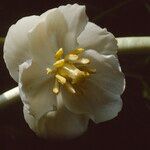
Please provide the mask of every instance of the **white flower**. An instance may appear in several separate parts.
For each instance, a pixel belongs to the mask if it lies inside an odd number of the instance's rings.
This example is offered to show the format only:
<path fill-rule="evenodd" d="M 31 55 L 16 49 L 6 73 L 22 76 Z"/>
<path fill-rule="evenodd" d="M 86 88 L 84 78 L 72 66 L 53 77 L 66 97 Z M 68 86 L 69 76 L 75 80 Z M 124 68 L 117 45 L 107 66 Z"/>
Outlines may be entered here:
<path fill-rule="evenodd" d="M 87 128 L 89 120 L 90 119 L 97 123 L 109 120 L 117 116 L 122 107 L 122 101 L 120 97 L 125 87 L 123 72 L 122 74 L 116 54 L 117 50 L 117 43 L 114 36 L 105 29 L 100 28 L 96 24 L 89 22 L 85 12 L 85 7 L 75 4 L 73 5 L 60 6 L 59 8 L 52 9 L 39 16 L 31 16 L 20 19 L 16 24 L 11 26 L 7 34 L 4 46 L 4 57 L 8 70 L 15 81 L 18 82 L 21 98 L 24 105 L 24 116 L 31 129 L 38 135 L 46 138 L 50 137 L 63 138 L 74 138 L 85 132 Z"/>

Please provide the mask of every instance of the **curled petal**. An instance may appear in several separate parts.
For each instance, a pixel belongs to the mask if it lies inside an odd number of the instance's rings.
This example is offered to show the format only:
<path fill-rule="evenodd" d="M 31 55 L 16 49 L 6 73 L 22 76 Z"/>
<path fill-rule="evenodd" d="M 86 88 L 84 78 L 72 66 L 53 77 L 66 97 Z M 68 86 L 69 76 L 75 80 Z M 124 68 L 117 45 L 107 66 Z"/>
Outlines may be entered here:
<path fill-rule="evenodd" d="M 49 65 L 47 64 L 52 64 L 54 61 L 54 57 L 55 53 L 60 47 L 64 47 L 63 42 L 64 44 L 64 38 L 67 31 L 67 25 L 65 20 L 61 12 L 57 9 L 52 9 L 54 10 L 49 11 L 47 15 L 41 19 L 40 23 L 31 30 L 30 30 L 28 35 L 30 43 L 30 49 L 32 57 L 38 64 Z"/>
<path fill-rule="evenodd" d="M 21 19 L 15 24 L 10 27 L 5 40 L 4 47 L 4 59 L 6 63 L 6 64 L 11 76 L 12 76 L 14 80 L 18 82 L 18 78 L 19 74 L 18 75 L 19 65 L 21 64 L 25 61 L 30 58 L 29 51 L 29 43 L 27 35 L 29 30 L 36 24 L 38 23 L 39 19 L 39 17 L 37 16 L 28 16 L 30 17 L 25 17 Z"/>
<path fill-rule="evenodd" d="M 77 4 L 71 5 L 69 4 L 65 6 L 60 6 L 58 9 L 61 11 L 65 18 L 68 26 L 68 32 L 66 36 L 65 43 L 66 44 L 65 49 L 68 50 L 72 50 L 78 47 L 77 40 L 77 38 L 84 29 L 87 23 L 88 19 L 88 18 L 85 12 L 85 6 L 82 6 Z"/>
<path fill-rule="evenodd" d="M 25 120 L 28 124 L 31 129 L 36 133 L 37 131 L 37 119 L 36 121 L 35 117 L 32 116 L 29 110 L 29 106 L 25 104 L 24 104 L 23 108 L 23 112 Z"/>
<path fill-rule="evenodd" d="M 23 102 L 25 104 L 29 107 L 29 110 L 30 114 L 36 118 L 39 118 L 44 114 L 49 111 L 53 110 L 56 105 L 57 105 L 56 96 L 49 90 L 52 89 L 51 84 L 52 86 L 51 82 L 52 82 L 50 78 L 47 78 L 45 71 L 41 68 L 35 63 L 30 60 L 28 60 L 19 66 L 19 71 L 20 75 L 19 80 L 19 85 L 20 95 Z"/>
<path fill-rule="evenodd" d="M 100 27 L 93 23 L 89 22 L 88 22 L 86 26 L 84 31 L 82 32 L 78 38 L 78 42 L 80 46 L 78 47 L 82 47 L 86 49 L 93 49 L 97 51 L 102 54 L 115 54 L 117 51 L 117 42 L 114 36 L 109 32 L 105 29 L 100 28 Z"/>
<path fill-rule="evenodd" d="M 91 59 L 93 66 L 91 66 L 96 68 L 96 74 L 91 75 L 87 80 L 78 86 L 78 93 L 73 95 L 69 93 L 64 89 L 62 92 L 63 99 L 66 107 L 71 111 L 74 113 L 81 114 L 85 114 L 90 117 L 93 121 L 97 122 L 101 122 L 112 119 L 112 118 L 116 117 L 119 111 L 121 110 L 122 106 L 122 101 L 119 95 L 123 92 L 125 84 L 124 81 L 124 77 L 121 71 L 116 57 L 114 56 L 109 56 L 101 55 L 97 52 L 92 50 L 87 50 L 89 51 L 85 52 L 85 56 Z"/>
<path fill-rule="evenodd" d="M 95 81 L 104 89 L 114 94 L 116 94 L 121 95 L 123 92 L 125 88 L 125 80 L 124 75 L 121 70 L 121 68 L 119 64 L 118 58 L 116 56 L 112 55 L 101 55 L 97 52 L 93 50 L 87 50 L 83 55 L 91 60 L 91 68 L 95 68 L 96 69 L 96 73 L 91 76 L 91 80 Z"/>
<path fill-rule="evenodd" d="M 88 121 L 87 117 L 79 115 L 74 114 L 66 109 L 63 103 L 61 95 L 59 95 L 58 94 L 57 99 L 58 106 L 56 111 L 51 111 L 46 113 L 38 120 L 28 113 L 27 108 L 24 112 L 25 118 L 31 129 L 33 129 L 36 133 L 38 135 L 45 138 L 54 138 L 69 139 L 77 137 L 84 133 L 86 130 L 88 125 Z"/>
<path fill-rule="evenodd" d="M 87 17 L 85 12 L 85 8 L 86 7 L 75 4 L 76 5 L 72 5 L 62 6 L 58 8 L 50 10 L 40 16 L 33 16 L 25 17 L 19 20 L 15 25 L 11 26 L 6 37 L 6 38 L 4 46 L 4 58 L 7 66 L 11 75 L 14 79 L 14 80 L 18 82 L 18 70 L 20 69 L 17 67 L 28 59 L 44 60 L 43 64 L 47 64 L 47 62 L 49 63 L 53 61 L 53 53 L 60 48 L 63 47 L 66 52 L 75 48 L 78 47 L 77 38 L 84 28 L 87 22 Z"/>

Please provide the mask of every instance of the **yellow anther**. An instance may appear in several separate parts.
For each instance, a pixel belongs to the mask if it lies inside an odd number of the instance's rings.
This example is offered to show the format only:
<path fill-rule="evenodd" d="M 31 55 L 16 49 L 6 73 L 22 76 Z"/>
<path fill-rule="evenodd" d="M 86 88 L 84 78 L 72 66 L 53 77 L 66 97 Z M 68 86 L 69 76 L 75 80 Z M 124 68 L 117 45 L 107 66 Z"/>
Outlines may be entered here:
<path fill-rule="evenodd" d="M 62 76 L 58 74 L 55 75 L 55 76 L 58 80 L 58 82 L 62 83 L 60 84 L 65 84 L 66 82 L 66 78 L 65 78 Z"/>
<path fill-rule="evenodd" d="M 89 76 L 91 74 L 88 72 L 84 72 L 85 76 Z"/>
<path fill-rule="evenodd" d="M 86 66 L 79 66 L 77 67 L 83 71 L 87 72 L 91 74 L 96 72 L 96 69 L 94 68 L 90 68 Z"/>
<path fill-rule="evenodd" d="M 54 87 L 53 88 L 53 92 L 56 94 L 60 93 L 59 92 L 59 84 L 56 78 L 55 80 Z"/>
<path fill-rule="evenodd" d="M 57 60 L 61 59 L 61 58 L 63 54 L 63 49 L 61 47 L 55 54 L 55 59 Z"/>
<path fill-rule="evenodd" d="M 80 52 L 80 53 L 84 51 L 84 49 L 82 48 L 78 48 L 77 51 Z"/>
<path fill-rule="evenodd" d="M 87 77 L 91 74 L 96 72 L 96 69 L 93 69 L 89 68 L 87 64 L 91 63 L 89 62 L 91 61 L 87 58 L 82 57 L 82 55 L 79 55 L 85 50 L 82 48 L 78 48 L 74 50 L 69 52 L 70 53 L 65 56 L 63 56 L 63 52 L 64 53 L 62 48 L 60 48 L 55 54 L 55 61 L 52 67 L 53 68 L 46 68 L 47 72 L 47 74 L 53 74 L 55 79 L 55 82 L 52 91 L 54 92 L 52 93 L 58 94 L 60 90 L 60 84 L 64 85 L 68 91 L 74 94 L 77 92 L 77 89 Z"/>
<path fill-rule="evenodd" d="M 52 65 L 57 68 L 58 68 L 63 66 L 65 62 L 64 59 L 62 59 L 57 61 Z"/>
<path fill-rule="evenodd" d="M 77 54 L 77 55 L 83 52 L 85 50 L 83 48 L 79 48 L 74 50 L 73 50 L 69 53 L 73 54 Z"/>
<path fill-rule="evenodd" d="M 53 93 L 58 94 L 59 93 L 59 89 L 57 88 L 53 88 Z"/>
<path fill-rule="evenodd" d="M 90 73 L 96 73 L 96 69 L 94 68 L 87 68 L 87 71 Z"/>
<path fill-rule="evenodd" d="M 79 58 L 78 55 L 74 54 L 70 54 L 66 56 L 65 59 L 65 60 L 70 61 L 75 61 Z"/>
<path fill-rule="evenodd" d="M 76 63 L 82 64 L 86 65 L 84 64 L 89 64 L 90 62 L 90 60 L 86 58 L 81 58 L 77 60 Z"/>
<path fill-rule="evenodd" d="M 50 74 L 52 71 L 52 69 L 48 68 L 46 68 L 47 72 L 47 74 Z"/>
<path fill-rule="evenodd" d="M 85 75 L 84 72 L 79 70 L 76 66 L 72 64 L 66 63 L 63 67 L 58 70 L 58 73 L 67 79 L 71 79 L 71 83 L 76 84 L 74 83 L 80 82 L 84 77 L 85 79 Z"/>
<path fill-rule="evenodd" d="M 68 90 L 69 91 L 74 94 L 76 93 L 76 92 L 72 85 L 68 82 L 67 81 L 65 85 Z"/>

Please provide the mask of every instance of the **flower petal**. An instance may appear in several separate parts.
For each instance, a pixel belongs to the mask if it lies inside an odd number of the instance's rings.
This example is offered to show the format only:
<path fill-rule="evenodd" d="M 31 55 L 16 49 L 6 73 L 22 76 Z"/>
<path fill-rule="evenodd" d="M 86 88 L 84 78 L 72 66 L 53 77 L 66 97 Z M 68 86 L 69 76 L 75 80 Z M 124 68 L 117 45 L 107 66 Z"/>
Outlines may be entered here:
<path fill-rule="evenodd" d="M 84 57 L 89 58 L 91 60 L 91 64 L 89 65 L 93 68 L 96 68 L 96 73 L 91 76 L 91 80 L 96 81 L 96 83 L 100 84 L 102 88 L 114 94 L 122 94 L 125 88 L 125 82 L 124 75 L 121 70 L 121 68 L 118 61 L 117 56 L 111 55 L 102 55 L 97 52 L 93 50 L 88 50 L 84 52 Z"/>
<path fill-rule="evenodd" d="M 77 38 L 84 29 L 86 24 L 87 24 L 88 18 L 86 15 L 85 10 L 85 6 L 82 6 L 77 4 L 71 5 L 69 4 L 65 6 L 60 6 L 59 9 L 63 14 L 67 22 L 69 32 L 67 33 L 66 38 L 66 44 L 65 48 L 68 50 L 72 50 L 76 48 L 77 48 L 78 44 L 77 46 Z"/>
<path fill-rule="evenodd" d="M 30 60 L 27 61 L 19 66 L 19 85 L 20 95 L 22 100 L 24 104 L 28 105 L 30 113 L 36 118 L 39 118 L 44 114 L 49 111 L 53 110 L 55 108 L 53 107 L 57 105 L 56 99 L 56 96 L 51 92 L 52 88 L 51 86 L 52 84 L 52 80 L 46 76 L 46 72 L 43 68 L 39 66 L 35 63 Z"/>
<path fill-rule="evenodd" d="M 25 120 L 28 124 L 31 129 L 35 132 L 37 132 L 37 121 L 36 120 L 30 113 L 28 105 L 24 104 L 23 108 L 23 112 Z"/>
<path fill-rule="evenodd" d="M 97 71 L 95 75 L 91 75 L 91 77 L 90 77 L 78 87 L 79 93 L 73 95 L 64 89 L 62 92 L 62 94 L 65 105 L 71 112 L 79 114 L 85 114 L 89 116 L 93 121 L 98 122 L 102 122 L 113 118 L 117 116 L 118 112 L 121 110 L 122 106 L 122 101 L 119 95 L 123 92 L 125 83 L 124 82 L 124 78 L 119 66 L 117 59 L 115 56 L 100 55 L 97 51 L 89 50 L 85 52 L 85 56 L 91 59 L 92 67 L 95 67 Z"/>
<path fill-rule="evenodd" d="M 61 12 L 57 9 L 54 9 L 50 11 L 49 12 L 44 18 L 43 16 L 40 23 L 31 30 L 30 30 L 28 35 L 30 43 L 31 49 L 32 58 L 38 63 L 46 64 L 46 65 L 50 63 L 50 64 L 54 62 L 54 54 L 59 48 L 63 47 L 65 33 L 67 32 L 67 27 L 66 22 Z"/>
<path fill-rule="evenodd" d="M 28 16 L 30 17 L 25 17 L 21 19 L 15 24 L 10 27 L 5 40 L 4 47 L 4 59 L 6 63 L 8 69 L 10 73 L 10 74 L 15 81 L 18 82 L 18 78 L 19 74 L 18 75 L 19 65 L 21 64 L 25 61 L 30 58 L 29 53 L 29 44 L 27 36 L 28 31 L 38 22 L 39 18 L 38 16 Z"/>
<path fill-rule="evenodd" d="M 47 113 L 38 121 L 38 127 L 37 125 L 38 132 L 36 133 L 40 136 L 47 138 L 51 137 L 55 138 L 59 138 L 68 139 L 77 137 L 81 135 L 86 131 L 88 124 L 88 118 L 82 115 L 78 115 L 74 114 L 66 109 L 63 103 L 63 100 L 60 93 L 57 97 L 57 99 L 58 109 L 55 111 L 51 111 Z"/>
<path fill-rule="evenodd" d="M 93 49 L 97 51 L 102 54 L 115 54 L 117 51 L 117 41 L 116 41 L 114 36 L 104 28 L 104 29 L 101 28 L 95 24 L 90 22 L 88 22 L 86 26 L 84 31 L 82 32 L 78 38 L 78 42 L 81 48 L 82 47 L 86 49 Z"/>

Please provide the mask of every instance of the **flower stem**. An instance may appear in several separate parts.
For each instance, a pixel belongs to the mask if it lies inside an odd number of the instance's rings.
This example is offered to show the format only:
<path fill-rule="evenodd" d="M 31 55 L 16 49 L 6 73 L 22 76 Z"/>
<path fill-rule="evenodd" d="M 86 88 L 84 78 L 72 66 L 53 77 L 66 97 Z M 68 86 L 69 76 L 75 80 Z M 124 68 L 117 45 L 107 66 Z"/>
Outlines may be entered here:
<path fill-rule="evenodd" d="M 19 89 L 20 88 L 16 87 L 12 89 L 8 91 L 7 91 L 0 95 L 0 109 L 1 107 L 2 106 L 6 105 L 12 102 L 14 102 L 19 99 Z"/>
<path fill-rule="evenodd" d="M 118 54 L 134 54 L 141 53 L 139 54 L 143 53 L 141 54 L 145 53 L 148 54 L 146 53 L 150 54 L 150 36 L 145 36 L 143 37 L 120 37 L 116 38 L 118 43 Z"/>

